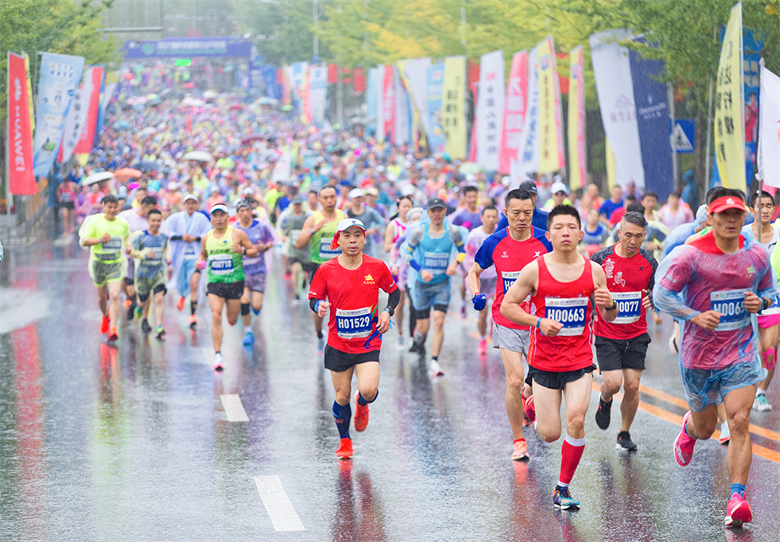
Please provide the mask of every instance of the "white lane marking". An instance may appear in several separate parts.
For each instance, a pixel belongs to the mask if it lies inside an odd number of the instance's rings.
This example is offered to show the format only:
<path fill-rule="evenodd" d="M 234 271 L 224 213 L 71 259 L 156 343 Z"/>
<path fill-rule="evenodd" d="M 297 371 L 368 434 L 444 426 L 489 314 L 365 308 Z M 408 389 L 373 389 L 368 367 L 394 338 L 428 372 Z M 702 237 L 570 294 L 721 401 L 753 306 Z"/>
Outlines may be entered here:
<path fill-rule="evenodd" d="M 276 531 L 295 531 L 306 530 L 303 525 L 292 504 L 286 494 L 282 486 L 279 476 L 275 475 L 268 475 L 264 476 L 255 476 L 254 479 L 264 505 L 270 517 Z"/>
<path fill-rule="evenodd" d="M 249 420 L 238 394 L 222 394 L 220 397 L 223 407 L 229 422 L 248 422 Z"/>
<path fill-rule="evenodd" d="M 11 288 L 0 288 L 0 334 L 4 334 L 33 324 L 46 317 L 50 314 L 48 296 L 41 292 L 29 289 Z M 100 322 L 100 315 L 92 319 L 96 330 Z"/>

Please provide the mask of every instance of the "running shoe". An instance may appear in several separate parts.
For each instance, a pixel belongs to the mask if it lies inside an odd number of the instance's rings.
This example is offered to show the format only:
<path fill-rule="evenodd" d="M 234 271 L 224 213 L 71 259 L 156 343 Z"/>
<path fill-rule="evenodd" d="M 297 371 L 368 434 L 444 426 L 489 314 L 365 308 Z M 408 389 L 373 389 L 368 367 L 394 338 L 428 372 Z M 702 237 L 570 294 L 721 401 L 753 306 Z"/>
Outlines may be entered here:
<path fill-rule="evenodd" d="M 733 527 L 738 528 L 742 527 L 744 523 L 748 523 L 752 521 L 752 510 L 749 504 L 743 496 L 735 492 L 727 503 L 727 513 L 725 519 L 725 525 L 728 527 Z"/>
<path fill-rule="evenodd" d="M 197 319 L 196 315 L 193 314 L 189 316 L 189 324 L 190 328 L 194 330 L 196 327 L 197 323 Z"/>
<path fill-rule="evenodd" d="M 101 320 L 100 331 L 101 334 L 106 334 L 109 330 L 110 324 L 110 320 L 108 316 L 104 315 L 103 315 Z"/>
<path fill-rule="evenodd" d="M 294 298 L 294 302 L 300 302 L 300 296 L 299 294 L 295 294 Z"/>
<path fill-rule="evenodd" d="M 669 350 L 670 350 L 672 354 L 677 355 L 679 354 L 679 350 L 677 340 L 676 338 L 673 334 L 668 341 Z"/>
<path fill-rule="evenodd" d="M 405 347 L 405 341 L 403 335 L 399 335 L 398 338 L 398 348 L 399 350 L 403 350 Z"/>
<path fill-rule="evenodd" d="M 317 350 L 319 354 L 323 354 L 325 345 L 325 341 L 324 337 L 321 337 L 317 339 Z"/>
<path fill-rule="evenodd" d="M 155 337 L 158 339 L 162 340 L 162 339 L 166 332 L 162 326 L 163 325 L 158 325 L 155 330 Z"/>
<path fill-rule="evenodd" d="M 252 331 L 250 331 L 246 333 L 242 343 L 245 346 L 249 346 L 253 345 L 254 341 L 254 336 Z"/>
<path fill-rule="evenodd" d="M 535 406 L 534 401 L 534 396 L 532 395 L 524 400 L 524 413 L 526 417 L 527 417 L 531 424 L 536 420 Z"/>
<path fill-rule="evenodd" d="M 149 321 L 145 319 L 141 322 L 141 326 L 142 332 L 146 335 L 148 335 L 153 330 L 148 322 Z"/>
<path fill-rule="evenodd" d="M 140 319 L 142 318 L 143 310 L 140 306 L 136 305 L 135 308 L 134 312 L 134 316 L 136 319 Z"/>
<path fill-rule="evenodd" d="M 609 427 L 611 419 L 611 412 L 612 400 L 605 402 L 599 396 L 599 402 L 597 410 L 595 414 L 595 419 L 597 424 L 600 429 L 605 430 Z"/>
<path fill-rule="evenodd" d="M 221 372 L 223 371 L 224 367 L 223 359 L 221 355 L 221 353 L 216 353 L 215 356 L 213 367 L 214 371 Z"/>
<path fill-rule="evenodd" d="M 287 271 L 284 276 L 284 280 L 287 281 L 289 281 L 291 278 L 291 273 L 288 271 Z"/>
<path fill-rule="evenodd" d="M 721 425 L 719 440 L 720 445 L 727 445 L 730 440 L 730 430 L 727 421 L 724 421 Z"/>
<path fill-rule="evenodd" d="M 433 376 L 442 376 L 445 374 L 444 371 L 440 365 L 437 360 L 431 359 L 429 366 L 429 368 Z"/>
<path fill-rule="evenodd" d="M 622 431 L 618 433 L 617 440 L 616 449 L 623 451 L 629 452 L 633 452 L 637 451 L 637 446 L 631 439 L 629 431 Z"/>
<path fill-rule="evenodd" d="M 482 338 L 479 343 L 478 348 L 478 354 L 484 355 L 487 351 L 487 342 L 485 338 Z"/>
<path fill-rule="evenodd" d="M 528 448 L 526 441 L 523 437 L 522 439 L 518 439 L 513 442 L 513 453 L 511 457 L 512 461 L 525 461 L 529 460 Z"/>
<path fill-rule="evenodd" d="M 772 406 L 767 401 L 765 394 L 760 394 L 755 397 L 753 404 L 752 409 L 761 412 L 766 412 L 772 410 Z"/>
<path fill-rule="evenodd" d="M 681 466 L 687 466 L 691 461 L 696 440 L 687 435 L 685 429 L 686 423 L 691 419 L 691 413 L 689 410 L 684 416 L 681 430 L 674 444 L 674 456 L 677 462 Z"/>
<path fill-rule="evenodd" d="M 135 309 L 137 305 L 128 300 L 126 303 L 127 311 L 126 316 L 128 321 L 132 321 L 134 319 L 135 313 Z"/>
<path fill-rule="evenodd" d="M 109 331 L 108 341 L 110 342 L 114 342 L 118 340 L 118 332 L 117 327 L 112 327 Z"/>
<path fill-rule="evenodd" d="M 336 452 L 337 457 L 342 460 L 351 459 L 353 455 L 353 449 L 352 442 L 350 438 L 341 438 L 340 442 L 340 446 Z"/>
<path fill-rule="evenodd" d="M 574 508 L 575 509 L 579 508 L 580 502 L 572 498 L 572 497 L 568 487 L 564 487 L 556 486 L 553 496 L 553 503 L 555 508 L 566 510 Z"/>
<path fill-rule="evenodd" d="M 178 301 L 176 306 L 178 311 L 182 311 L 184 309 L 185 303 L 185 297 L 180 297 Z"/>
<path fill-rule="evenodd" d="M 359 397 L 359 392 L 357 392 L 355 396 L 356 409 L 354 417 L 354 427 L 356 431 L 361 432 L 365 430 L 368 424 L 369 420 L 369 405 L 360 405 L 358 401 Z"/>
<path fill-rule="evenodd" d="M 461 305 L 460 314 L 463 319 L 465 319 L 467 316 L 466 302 L 464 300 Z"/>

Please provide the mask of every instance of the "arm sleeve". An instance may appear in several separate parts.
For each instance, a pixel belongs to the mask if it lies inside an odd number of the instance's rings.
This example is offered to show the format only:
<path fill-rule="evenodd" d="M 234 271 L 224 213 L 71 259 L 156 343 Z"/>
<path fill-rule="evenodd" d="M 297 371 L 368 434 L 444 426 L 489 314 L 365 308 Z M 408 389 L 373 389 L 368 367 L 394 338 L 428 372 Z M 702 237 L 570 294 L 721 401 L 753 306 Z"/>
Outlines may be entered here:
<path fill-rule="evenodd" d="M 397 288 L 391 292 L 388 297 L 388 301 L 387 305 L 391 310 L 391 312 L 394 312 L 399 303 L 401 295 L 401 290 Z"/>
<path fill-rule="evenodd" d="M 686 287 L 693 271 L 692 254 L 692 248 L 688 246 L 677 247 L 661 264 L 656 271 L 653 293 L 653 304 L 661 310 L 668 313 L 676 319 L 688 321 L 701 312 L 687 306 L 682 292 Z"/>
<path fill-rule="evenodd" d="M 424 234 L 423 228 L 418 226 L 410 232 L 407 232 L 407 240 L 405 248 L 402 252 L 404 257 L 415 270 L 419 271 L 422 267 L 414 260 L 413 255 L 423 238 Z"/>

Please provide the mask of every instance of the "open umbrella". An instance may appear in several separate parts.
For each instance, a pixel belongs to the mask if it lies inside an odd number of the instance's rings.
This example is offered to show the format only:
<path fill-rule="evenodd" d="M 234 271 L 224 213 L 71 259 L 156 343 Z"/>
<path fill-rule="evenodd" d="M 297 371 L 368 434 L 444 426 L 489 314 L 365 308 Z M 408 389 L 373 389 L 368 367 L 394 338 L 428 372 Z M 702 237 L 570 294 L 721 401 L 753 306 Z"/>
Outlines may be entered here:
<path fill-rule="evenodd" d="M 210 90 L 206 90 L 202 95 L 203 99 L 212 99 L 217 98 L 218 94 L 214 91 Z"/>
<path fill-rule="evenodd" d="M 279 100 L 269 97 L 263 97 L 259 99 L 258 103 L 261 105 L 275 105 L 279 103 Z"/>
<path fill-rule="evenodd" d="M 229 110 L 240 110 L 244 109 L 244 105 L 240 103 L 234 103 L 229 106 Z"/>
<path fill-rule="evenodd" d="M 181 158 L 184 160 L 189 160 L 201 162 L 210 162 L 214 160 L 211 154 L 205 151 L 191 151 L 187 153 Z"/>
<path fill-rule="evenodd" d="M 83 186 L 87 186 L 101 182 L 111 180 L 115 177 L 113 173 L 105 171 L 102 172 L 94 173 L 82 179 L 80 183 Z"/>
<path fill-rule="evenodd" d="M 478 164 L 473 162 L 465 162 L 458 168 L 458 172 L 462 175 L 482 173 L 486 171 L 485 168 Z"/>
<path fill-rule="evenodd" d="M 142 171 L 158 171 L 162 169 L 162 165 L 158 162 L 154 161 L 142 161 L 136 164 L 135 168 Z"/>
<path fill-rule="evenodd" d="M 114 175 L 118 180 L 123 181 L 130 179 L 136 179 L 142 176 L 142 172 L 136 169 L 128 168 L 122 168 L 114 172 Z"/>
<path fill-rule="evenodd" d="M 247 145 L 257 140 L 261 140 L 266 138 L 263 134 L 251 134 L 246 136 L 242 137 L 241 142 L 243 145 Z"/>

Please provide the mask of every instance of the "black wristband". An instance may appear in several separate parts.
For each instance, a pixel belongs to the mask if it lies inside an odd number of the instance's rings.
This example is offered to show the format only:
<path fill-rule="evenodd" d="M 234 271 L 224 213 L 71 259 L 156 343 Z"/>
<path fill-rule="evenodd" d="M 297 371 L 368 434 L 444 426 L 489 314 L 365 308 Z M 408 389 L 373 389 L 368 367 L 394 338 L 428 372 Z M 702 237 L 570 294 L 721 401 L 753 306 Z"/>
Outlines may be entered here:
<path fill-rule="evenodd" d="M 616 303 L 613 299 L 613 305 L 610 307 L 606 307 L 605 309 L 606 311 L 610 311 L 615 310 L 618 306 L 617 301 Z"/>

